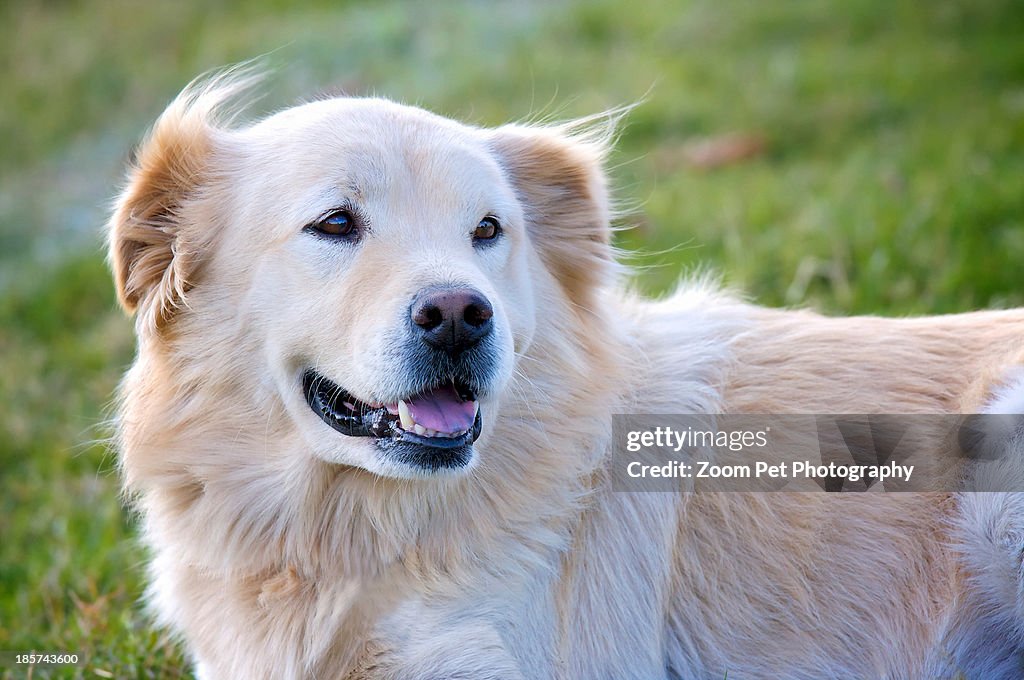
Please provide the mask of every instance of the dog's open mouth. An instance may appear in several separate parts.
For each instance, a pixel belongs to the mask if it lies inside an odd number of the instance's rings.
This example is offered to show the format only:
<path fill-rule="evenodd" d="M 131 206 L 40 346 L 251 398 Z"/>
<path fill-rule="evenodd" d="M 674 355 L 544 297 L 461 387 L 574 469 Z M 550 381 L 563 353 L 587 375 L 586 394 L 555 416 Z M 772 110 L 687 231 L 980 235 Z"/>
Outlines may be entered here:
<path fill-rule="evenodd" d="M 324 376 L 312 370 L 307 370 L 303 376 L 303 391 L 308 405 L 324 422 L 340 433 L 355 437 L 375 437 L 380 443 L 401 442 L 437 449 L 457 449 L 471 445 L 481 433 L 481 419 L 479 406 L 472 389 L 457 381 L 433 387 L 393 403 L 368 403 L 359 401 L 341 387 Z"/>

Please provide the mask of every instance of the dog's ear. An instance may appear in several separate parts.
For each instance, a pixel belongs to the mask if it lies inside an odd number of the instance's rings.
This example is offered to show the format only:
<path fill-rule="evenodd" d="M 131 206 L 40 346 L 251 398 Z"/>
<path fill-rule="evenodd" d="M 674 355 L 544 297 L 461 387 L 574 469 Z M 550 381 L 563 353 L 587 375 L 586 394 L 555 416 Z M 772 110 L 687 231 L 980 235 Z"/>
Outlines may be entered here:
<path fill-rule="evenodd" d="M 119 301 L 128 314 L 137 312 L 142 327 L 160 330 L 185 302 L 198 261 L 198 249 L 194 244 L 197 234 L 189 234 L 204 225 L 185 225 L 187 210 L 207 184 L 214 145 L 225 103 L 257 80 L 258 73 L 236 71 L 192 83 L 169 105 L 140 146 L 129 169 L 126 187 L 118 199 L 108 226 L 109 258 Z"/>
<path fill-rule="evenodd" d="M 612 277 L 616 267 L 611 244 L 610 202 L 603 165 L 609 148 L 613 122 L 606 121 L 603 127 L 593 125 L 593 121 L 585 121 L 585 126 L 574 122 L 564 126 L 535 128 L 515 125 L 500 127 L 492 133 L 492 147 L 513 185 L 524 210 L 528 229 L 546 265 L 555 275 L 572 300 L 587 309 L 594 291 Z"/>

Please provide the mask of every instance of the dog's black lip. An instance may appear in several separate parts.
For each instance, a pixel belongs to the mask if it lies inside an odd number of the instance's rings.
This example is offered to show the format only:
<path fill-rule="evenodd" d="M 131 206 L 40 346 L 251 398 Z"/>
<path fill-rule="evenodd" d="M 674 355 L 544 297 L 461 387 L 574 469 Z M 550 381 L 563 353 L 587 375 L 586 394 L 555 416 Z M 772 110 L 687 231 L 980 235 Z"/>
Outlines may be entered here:
<path fill-rule="evenodd" d="M 435 446 L 431 444 L 422 444 L 403 439 L 377 439 L 378 448 L 386 455 L 389 460 L 420 469 L 426 472 L 434 472 L 446 469 L 452 470 L 465 467 L 469 464 L 473 456 L 473 446 L 471 442 L 458 444 L 445 448 Z M 471 433 L 467 433 L 464 437 L 468 439 Z M 474 430 L 478 430 L 478 426 L 474 426 Z"/>
<path fill-rule="evenodd" d="M 302 389 L 307 404 L 329 427 L 346 436 L 375 438 L 382 450 L 400 452 L 399 458 L 426 468 L 457 467 L 469 461 L 472 445 L 480 435 L 482 428 L 482 421 L 479 407 L 471 430 L 457 437 L 427 437 L 403 430 L 397 426 L 398 417 L 390 414 L 385 406 L 374 407 L 357 399 L 334 382 L 312 369 L 308 369 L 303 374 Z M 437 452 L 442 451 L 449 452 L 433 462 L 425 462 L 427 457 L 414 453 L 417 447 Z M 473 391 L 462 383 L 456 383 L 456 387 L 463 398 L 474 399 Z M 355 410 L 344 407 L 345 402 L 352 404 Z M 461 450 L 468 447 L 469 453 Z"/>

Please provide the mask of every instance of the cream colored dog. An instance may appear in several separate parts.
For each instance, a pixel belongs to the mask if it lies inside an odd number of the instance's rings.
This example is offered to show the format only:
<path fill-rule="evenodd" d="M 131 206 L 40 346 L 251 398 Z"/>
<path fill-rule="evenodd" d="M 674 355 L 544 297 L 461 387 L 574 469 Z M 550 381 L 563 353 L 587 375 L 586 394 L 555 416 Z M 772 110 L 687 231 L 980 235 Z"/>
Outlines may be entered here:
<path fill-rule="evenodd" d="M 221 112 L 252 79 L 232 74 L 192 85 L 169 106 L 143 144 L 110 224 L 110 256 L 121 303 L 137 316 L 138 356 L 120 391 L 119 444 L 125 485 L 141 512 L 152 557 L 149 599 L 165 625 L 182 636 L 201 678 L 588 679 L 731 678 L 1020 678 L 1024 633 L 1024 494 L 616 493 L 608 471 L 612 413 L 950 413 L 1024 408 L 1024 310 L 921 319 L 836 318 L 758 308 L 703 288 L 689 287 L 658 303 L 623 294 L 610 242 L 608 197 L 602 163 L 609 136 L 580 126 L 474 128 L 386 100 L 338 98 L 303 104 L 244 127 L 230 127 Z"/>

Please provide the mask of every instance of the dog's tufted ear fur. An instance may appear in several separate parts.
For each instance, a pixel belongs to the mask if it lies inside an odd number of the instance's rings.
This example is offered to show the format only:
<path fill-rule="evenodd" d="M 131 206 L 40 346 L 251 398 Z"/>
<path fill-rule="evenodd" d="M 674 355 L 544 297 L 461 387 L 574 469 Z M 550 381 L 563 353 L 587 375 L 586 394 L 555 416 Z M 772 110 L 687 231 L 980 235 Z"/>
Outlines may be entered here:
<path fill-rule="evenodd" d="M 504 126 L 493 131 L 492 146 L 501 164 L 514 186 L 524 210 L 529 232 L 549 270 L 553 272 L 571 300 L 584 309 L 591 309 L 592 294 L 615 275 L 616 265 L 611 240 L 611 217 L 610 200 L 603 165 L 609 149 L 615 121 L 607 116 L 554 127 Z"/>
<path fill-rule="evenodd" d="M 120 303 L 128 313 L 138 313 L 139 327 L 160 330 L 184 304 L 198 261 L 200 234 L 191 234 L 184 223 L 189 207 L 201 193 L 208 180 L 213 149 L 225 103 L 258 80 L 259 74 L 242 69 L 193 82 L 169 105 L 140 146 L 129 170 L 126 187 L 118 199 L 108 226 L 109 258 Z M 194 231 L 204 225 L 194 225 Z"/>

